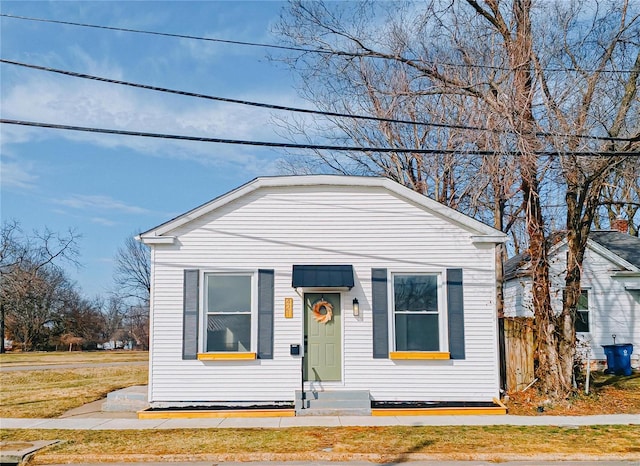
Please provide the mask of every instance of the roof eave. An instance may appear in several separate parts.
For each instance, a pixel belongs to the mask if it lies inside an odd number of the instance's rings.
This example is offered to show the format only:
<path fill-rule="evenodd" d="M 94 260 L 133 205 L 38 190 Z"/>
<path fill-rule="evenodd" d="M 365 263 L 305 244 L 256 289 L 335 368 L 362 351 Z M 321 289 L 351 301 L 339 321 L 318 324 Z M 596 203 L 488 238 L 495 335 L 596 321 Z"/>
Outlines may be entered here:
<path fill-rule="evenodd" d="M 151 235 L 147 236 L 143 235 L 139 235 L 134 238 L 146 245 L 175 244 L 176 237 L 172 236 L 155 236 Z"/>
<path fill-rule="evenodd" d="M 508 241 L 508 236 L 504 234 L 502 235 L 472 235 L 471 240 L 473 244 L 500 244 L 504 243 Z"/>

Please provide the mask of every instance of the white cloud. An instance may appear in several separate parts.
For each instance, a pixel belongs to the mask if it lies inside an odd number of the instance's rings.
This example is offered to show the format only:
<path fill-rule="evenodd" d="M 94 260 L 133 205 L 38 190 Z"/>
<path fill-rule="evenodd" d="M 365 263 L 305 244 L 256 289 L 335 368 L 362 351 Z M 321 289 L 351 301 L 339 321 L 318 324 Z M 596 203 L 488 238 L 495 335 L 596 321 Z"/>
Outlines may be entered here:
<path fill-rule="evenodd" d="M 142 208 L 137 206 L 129 205 L 121 201 L 112 198 L 108 196 L 98 195 L 74 195 L 64 199 L 54 199 L 53 202 L 59 205 L 74 209 L 83 210 L 91 210 L 96 212 L 113 211 L 126 214 L 153 214 L 150 210 Z M 100 217 L 95 217 L 91 220 L 96 221 Z M 101 222 L 107 222 L 103 218 Z"/>
<path fill-rule="evenodd" d="M 6 153 L 0 161 L 0 179 L 3 187 L 11 187 L 25 189 L 30 189 L 34 187 L 38 177 L 30 172 L 34 166 L 31 163 L 23 164 L 16 162 L 6 160 L 7 158 Z"/>
<path fill-rule="evenodd" d="M 95 223 L 101 225 L 110 227 L 112 226 L 116 226 L 118 223 L 108 219 L 100 217 L 94 217 L 89 220 L 93 223 Z"/>
<path fill-rule="evenodd" d="M 267 141 L 282 140 L 271 123 L 270 112 L 264 109 L 216 102 L 209 102 L 96 82 L 48 76 L 21 80 L 8 88 L 3 97 L 3 118 L 68 125 L 228 139 Z M 4 144 L 25 142 L 46 137 L 60 137 L 88 142 L 112 148 L 128 148 L 147 155 L 193 160 L 204 165 L 239 168 L 251 173 L 263 173 L 272 171 L 279 156 L 275 151 L 261 148 L 199 142 L 191 142 L 24 127 L 16 127 L 10 131 L 3 131 Z M 291 95 L 252 96 L 246 95 L 241 97 L 246 100 L 277 102 L 287 102 L 294 99 Z M 112 73 L 104 71 L 100 75 L 111 76 L 120 74 L 117 70 Z M 90 68 L 102 68 L 100 64 L 93 64 Z"/>

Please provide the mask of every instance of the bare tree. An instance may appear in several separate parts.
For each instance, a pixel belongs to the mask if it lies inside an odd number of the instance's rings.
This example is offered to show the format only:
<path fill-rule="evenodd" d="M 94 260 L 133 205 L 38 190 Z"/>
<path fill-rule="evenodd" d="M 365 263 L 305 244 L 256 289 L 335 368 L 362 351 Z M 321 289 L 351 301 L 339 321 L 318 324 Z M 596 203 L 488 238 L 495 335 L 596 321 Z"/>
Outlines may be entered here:
<path fill-rule="evenodd" d="M 124 245 L 118 249 L 116 256 L 116 265 L 114 273 L 114 282 L 116 286 L 116 290 L 110 304 L 115 317 L 119 319 L 124 331 L 135 343 L 136 347 L 148 350 L 149 328 L 149 313 L 151 278 L 150 252 L 148 247 L 142 243 L 135 240 L 133 235 L 126 239 Z"/>
<path fill-rule="evenodd" d="M 0 297 L 2 301 L 2 313 L 0 327 L 4 338 L 7 328 L 19 339 L 27 350 L 44 341 L 45 334 L 53 323 L 53 315 L 59 308 L 61 301 L 61 292 L 71 286 L 59 264 L 65 262 L 76 265 L 78 234 L 71 230 L 66 236 L 54 233 L 47 229 L 26 236 L 16 221 L 4 222 L 0 234 Z"/>
<path fill-rule="evenodd" d="M 543 57 L 539 52 L 535 57 L 536 73 L 540 82 L 541 98 L 547 110 L 550 129 L 562 134 L 579 135 L 607 135 L 605 142 L 575 137 L 567 137 L 561 142 L 555 139 L 554 147 L 559 153 L 560 174 L 565 185 L 567 254 L 566 289 L 563 309 L 559 316 L 550 316 L 546 325 L 553 330 L 547 344 L 556 345 L 562 385 L 566 393 L 571 385 L 575 352 L 575 321 L 580 290 L 581 270 L 588 237 L 609 180 L 625 170 L 625 165 L 635 163 L 635 158 L 627 156 L 600 156 L 601 151 L 625 153 L 638 149 L 640 132 L 638 89 L 640 70 L 640 10 L 626 1 L 602 5 L 607 7 L 585 19 L 585 10 L 577 5 L 552 5 L 548 7 L 549 16 L 557 18 L 560 24 L 581 24 L 586 29 L 579 35 L 566 28 L 558 28 L 563 34 L 559 37 L 552 34 L 541 44 L 540 51 L 546 52 Z M 558 86 L 548 67 L 569 63 L 575 77 L 568 84 L 572 87 Z M 579 150 L 592 152 L 589 156 L 564 155 L 565 150 L 569 152 Z M 621 68 L 629 71 L 612 75 L 609 71 Z"/>
<path fill-rule="evenodd" d="M 548 218 L 547 195 L 553 195 L 551 205 L 566 201 L 566 231 L 571 253 L 566 287 L 579 290 L 579 271 L 587 236 L 607 179 L 629 162 L 629 157 L 598 156 L 602 150 L 629 152 L 638 149 L 637 61 L 639 29 L 638 6 L 627 2 L 595 1 L 586 4 L 527 0 L 442 2 L 436 0 L 424 3 L 361 2 L 354 4 L 293 1 L 277 28 L 289 45 L 307 49 L 288 60 L 301 77 L 301 94 L 323 110 L 406 120 L 416 124 L 325 118 L 288 127 L 293 137 L 321 138 L 370 146 L 377 142 L 393 147 L 437 148 L 457 151 L 454 157 L 367 153 L 363 155 L 317 154 L 321 163 L 338 173 L 381 173 L 440 201 L 487 219 L 505 232 L 523 212 L 527 237 L 517 238 L 530 255 L 537 346 L 535 370 L 543 391 L 559 398 L 570 392 L 575 340 L 575 304 L 570 296 L 561 315 L 556 315 L 551 306 L 547 250 Z M 472 153 L 481 149 L 494 151 L 497 162 L 480 164 Z M 485 180 L 485 189 L 473 192 L 478 179 Z M 510 166 L 500 154 L 518 158 Z M 571 155 L 578 151 L 592 152 L 590 157 Z M 487 132 L 469 129 L 481 125 Z M 515 216 L 505 221 L 505 211 Z M 492 204 L 490 213 L 480 211 Z"/>
<path fill-rule="evenodd" d="M 628 160 L 621 169 L 613 171 L 609 176 L 605 183 L 603 196 L 600 202 L 600 206 L 599 211 L 594 223 L 597 228 L 611 228 L 615 221 L 619 219 L 626 219 L 628 222 L 628 233 L 634 236 L 640 236 L 640 182 L 640 156 L 634 159 Z"/>
<path fill-rule="evenodd" d="M 125 326 L 125 320 L 128 308 L 128 307 L 123 298 L 117 295 L 112 293 L 101 307 L 104 321 L 104 325 L 102 338 L 106 341 L 109 340 L 123 340 L 124 334 L 126 333 Z"/>
<path fill-rule="evenodd" d="M 102 340 L 106 324 L 102 312 L 100 299 L 91 300 L 84 298 L 74 286 L 69 286 L 61 296 L 61 306 L 54 316 L 54 324 L 52 328 L 52 337 L 56 345 L 58 341 L 64 345 L 74 344 L 79 348 L 95 349 Z"/>
<path fill-rule="evenodd" d="M 136 241 L 132 235 L 126 239 L 123 246 L 119 248 L 116 254 L 115 261 L 114 281 L 117 289 L 117 294 L 123 298 L 127 299 L 132 298 L 148 304 L 149 300 L 151 284 L 150 281 L 150 255 L 149 248 L 143 243 Z"/>

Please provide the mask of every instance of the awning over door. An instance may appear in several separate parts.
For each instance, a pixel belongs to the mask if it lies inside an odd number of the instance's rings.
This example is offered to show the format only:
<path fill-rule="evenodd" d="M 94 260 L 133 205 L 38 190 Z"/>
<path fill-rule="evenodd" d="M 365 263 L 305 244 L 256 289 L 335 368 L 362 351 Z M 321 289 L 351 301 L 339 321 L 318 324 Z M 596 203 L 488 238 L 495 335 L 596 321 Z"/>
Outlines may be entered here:
<path fill-rule="evenodd" d="M 351 289 L 354 285 L 353 265 L 293 265 L 292 284 L 293 288 L 344 288 Z"/>

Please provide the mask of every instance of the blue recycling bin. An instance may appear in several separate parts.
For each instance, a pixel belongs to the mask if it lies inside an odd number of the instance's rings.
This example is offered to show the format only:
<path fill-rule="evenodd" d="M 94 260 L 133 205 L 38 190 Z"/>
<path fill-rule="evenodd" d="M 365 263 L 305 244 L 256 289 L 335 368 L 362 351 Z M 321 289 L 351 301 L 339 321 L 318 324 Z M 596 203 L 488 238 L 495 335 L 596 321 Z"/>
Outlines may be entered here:
<path fill-rule="evenodd" d="M 631 361 L 631 355 L 633 352 L 633 344 L 615 344 L 611 345 L 602 345 L 607 359 L 607 368 L 604 373 L 610 374 L 630 376 L 632 374 Z"/>

